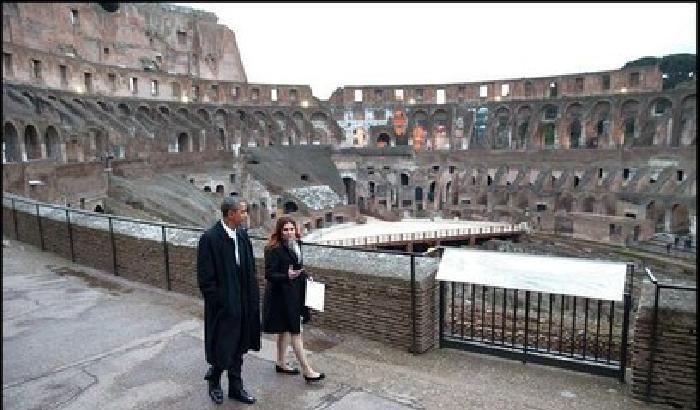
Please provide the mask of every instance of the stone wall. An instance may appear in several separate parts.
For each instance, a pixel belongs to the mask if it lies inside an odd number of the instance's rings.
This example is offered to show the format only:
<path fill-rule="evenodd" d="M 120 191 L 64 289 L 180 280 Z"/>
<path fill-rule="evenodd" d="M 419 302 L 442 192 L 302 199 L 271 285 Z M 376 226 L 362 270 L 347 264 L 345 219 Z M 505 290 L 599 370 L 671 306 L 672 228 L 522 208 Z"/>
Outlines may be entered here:
<path fill-rule="evenodd" d="M 185 242 L 171 239 L 178 233 L 172 228 L 167 230 L 168 239 L 167 254 L 169 273 L 165 270 L 166 252 L 159 235 L 137 236 L 126 231 L 126 222 L 113 219 L 114 242 L 110 239 L 109 222 L 104 216 L 88 213 L 71 213 L 70 229 L 62 215 L 63 209 L 57 207 L 54 215 L 46 214 L 48 207 L 41 206 L 40 218 L 36 217 L 35 205 L 16 203 L 16 212 L 12 211 L 11 201 L 6 197 L 3 201 L 3 235 L 40 247 L 50 251 L 71 260 L 71 234 L 75 262 L 116 274 L 122 277 L 165 289 L 194 296 L 200 296 L 196 275 L 196 240 L 200 233 L 191 231 L 191 238 Z M 319 281 L 326 285 L 325 312 L 314 312 L 312 322 L 317 326 L 362 336 L 398 347 L 410 349 L 413 343 L 412 334 L 410 260 L 409 256 L 366 254 L 367 264 L 361 263 L 364 272 L 356 272 L 357 261 L 363 257 L 352 251 L 319 248 L 310 246 L 305 251 L 306 269 Z M 417 258 L 416 279 L 416 351 L 423 352 L 437 345 L 437 292 L 434 277 L 436 264 L 428 258 Z M 258 279 L 262 301 L 265 285 L 262 240 L 254 242 Z M 341 251 L 348 254 L 339 257 L 346 260 L 339 261 L 338 255 Z M 15 213 L 19 239 L 15 233 Z M 374 275 L 373 271 L 383 271 Z"/>
<path fill-rule="evenodd" d="M 648 400 L 654 403 L 670 405 L 676 408 L 697 409 L 697 316 L 696 305 L 698 292 L 668 289 L 660 289 L 658 316 L 652 373 L 650 396 Z M 639 399 L 646 400 L 650 354 L 652 350 L 652 341 L 655 285 L 647 282 L 643 286 L 634 332 L 634 346 L 632 358 L 633 381 L 632 388 L 633 395 Z"/>

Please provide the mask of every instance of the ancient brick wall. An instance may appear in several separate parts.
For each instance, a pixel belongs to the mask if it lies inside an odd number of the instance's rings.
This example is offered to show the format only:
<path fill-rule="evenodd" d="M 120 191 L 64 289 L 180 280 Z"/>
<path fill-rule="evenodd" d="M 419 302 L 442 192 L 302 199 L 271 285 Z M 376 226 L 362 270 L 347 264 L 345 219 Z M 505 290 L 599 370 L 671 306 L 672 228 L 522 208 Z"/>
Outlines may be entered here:
<path fill-rule="evenodd" d="M 321 327 L 358 335 L 407 349 L 412 347 L 411 292 L 411 282 L 407 278 L 379 276 L 354 272 L 307 266 L 314 278 L 326 285 L 325 312 L 314 312 L 313 324 Z M 104 229 L 75 225 L 76 214 L 72 213 L 71 229 L 74 253 L 76 262 L 110 273 L 114 272 L 114 263 L 116 255 L 116 273 L 122 277 L 161 288 L 167 289 L 165 262 L 165 251 L 162 241 L 136 237 L 125 233 L 114 224 L 114 246 L 111 240 L 107 222 L 103 220 Z M 40 247 L 42 236 L 45 249 L 71 259 L 70 236 L 67 224 L 63 221 L 41 216 L 41 236 L 39 232 L 39 220 L 32 211 L 32 205 L 21 204 L 16 214 L 19 240 Z M 437 346 L 437 285 L 433 274 L 416 283 L 416 351 L 423 352 Z M 173 291 L 199 297 L 200 293 L 196 276 L 196 246 L 178 245 L 168 242 L 168 259 L 170 286 Z M 3 234 L 15 239 L 13 214 L 9 200 L 5 198 L 3 212 Z M 256 265 L 262 303 L 265 285 L 264 272 L 264 260 L 257 254 Z M 83 218 L 93 218 L 89 216 L 79 216 Z"/>
<path fill-rule="evenodd" d="M 632 361 L 633 381 L 632 388 L 633 396 L 646 401 L 649 365 L 652 348 L 654 352 L 650 395 L 649 400 L 654 403 L 670 405 L 676 408 L 697 409 L 697 331 L 696 292 L 667 289 L 661 289 L 660 293 L 655 348 L 652 347 L 654 304 L 654 286 L 647 282 L 643 288 L 635 325 Z"/>

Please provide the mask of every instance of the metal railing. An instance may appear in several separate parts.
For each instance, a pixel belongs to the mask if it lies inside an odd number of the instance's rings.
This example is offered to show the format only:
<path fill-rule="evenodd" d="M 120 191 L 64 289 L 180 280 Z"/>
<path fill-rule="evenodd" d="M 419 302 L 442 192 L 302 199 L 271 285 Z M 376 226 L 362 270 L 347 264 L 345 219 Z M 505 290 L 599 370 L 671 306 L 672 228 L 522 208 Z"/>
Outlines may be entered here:
<path fill-rule="evenodd" d="M 634 269 L 633 264 L 628 264 L 629 290 L 625 291 L 622 304 L 612 301 L 519 289 L 496 287 L 470 283 L 440 282 L 440 319 L 439 324 L 440 346 L 451 347 L 491 354 L 518 360 L 556 366 L 608 376 L 618 377 L 622 383 L 625 379 L 625 369 L 627 362 L 629 325 Z"/>
<path fill-rule="evenodd" d="M 41 219 L 50 215 L 41 215 L 41 209 L 50 209 L 56 211 L 53 219 L 57 218 L 57 213 L 66 214 L 63 222 L 67 225 L 71 261 L 76 263 L 75 242 L 73 231 L 75 226 L 81 226 L 70 216 L 75 214 L 107 221 L 107 227 L 112 258 L 112 272 L 115 276 L 119 276 L 117 257 L 117 248 L 115 238 L 115 221 L 153 227 L 160 231 L 158 235 L 150 239 L 162 242 L 164 269 L 164 279 L 167 290 L 172 291 L 172 283 L 170 267 L 169 243 L 168 234 L 170 230 L 188 231 L 200 234 L 206 229 L 200 227 L 184 226 L 162 222 L 156 222 L 118 216 L 44 203 L 24 198 L 3 194 L 3 207 L 6 208 L 6 201 L 9 201 L 13 217 L 15 240 L 21 240 L 18 224 L 18 204 L 30 205 L 21 211 L 31 215 L 33 212 L 36 216 L 41 249 L 45 252 L 44 233 Z M 409 252 L 393 250 L 388 250 L 314 243 L 301 241 L 301 246 L 317 247 L 329 249 L 337 249 L 350 250 L 359 252 L 389 254 L 405 256 L 410 257 L 410 288 L 411 310 L 411 352 L 418 353 L 417 330 L 416 294 L 417 290 L 416 269 L 416 257 L 431 257 L 431 250 L 424 252 Z M 265 237 L 250 235 L 251 239 L 265 241 Z"/>
<path fill-rule="evenodd" d="M 645 398 L 650 401 L 652 390 L 653 365 L 655 356 L 657 349 L 657 331 L 659 304 L 662 289 L 670 289 L 684 291 L 697 292 L 697 287 L 660 283 L 647 266 L 644 269 L 648 278 L 654 286 L 654 300 L 652 318 L 652 324 L 650 344 L 649 360 L 647 372 L 647 380 L 645 390 Z"/>
<path fill-rule="evenodd" d="M 364 246 L 378 244 L 384 244 L 394 242 L 402 242 L 429 239 L 436 239 L 463 236 L 478 235 L 521 233 L 526 231 L 526 223 L 514 224 L 507 226 L 501 225 L 495 226 L 467 228 L 449 228 L 437 230 L 429 230 L 423 231 L 373 235 L 331 240 L 319 240 L 317 243 L 323 244 L 345 246 Z"/>

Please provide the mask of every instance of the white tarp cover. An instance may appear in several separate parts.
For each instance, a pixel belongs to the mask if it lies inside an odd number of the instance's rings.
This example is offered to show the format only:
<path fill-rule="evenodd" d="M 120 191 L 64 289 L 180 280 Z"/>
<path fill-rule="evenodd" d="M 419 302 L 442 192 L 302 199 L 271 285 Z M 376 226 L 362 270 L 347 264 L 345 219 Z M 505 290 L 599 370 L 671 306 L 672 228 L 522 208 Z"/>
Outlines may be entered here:
<path fill-rule="evenodd" d="M 476 284 L 489 286 L 586 297 L 607 300 L 622 301 L 627 270 L 627 264 L 618 262 L 594 261 L 574 258 L 556 257 L 492 251 L 483 251 L 446 248 L 438 269 L 436 280 Z"/>

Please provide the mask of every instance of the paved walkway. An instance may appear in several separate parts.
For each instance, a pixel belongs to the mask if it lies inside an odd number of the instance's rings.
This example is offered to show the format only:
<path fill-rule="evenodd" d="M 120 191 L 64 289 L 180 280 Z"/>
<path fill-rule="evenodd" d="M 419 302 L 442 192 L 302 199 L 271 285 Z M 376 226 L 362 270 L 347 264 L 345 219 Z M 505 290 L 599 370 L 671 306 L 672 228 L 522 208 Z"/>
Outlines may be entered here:
<path fill-rule="evenodd" d="M 76 264 L 23 243 L 3 240 L 3 409 L 187 409 L 220 408 L 344 410 L 348 409 L 387 410 L 412 409 L 568 409 L 659 409 L 630 398 L 626 386 L 613 379 L 446 349 L 415 355 L 351 335 L 336 334 L 309 326 L 305 331 L 311 362 L 329 377 L 321 385 L 308 386 L 300 376 L 277 375 L 274 371 L 274 345 L 267 334 L 261 351 L 245 356 L 243 371 L 246 388 L 259 399 L 253 407 L 227 399 L 221 407 L 211 403 L 206 393 L 204 374 L 202 302 L 198 299 L 161 290 L 128 281 L 97 270 Z"/>

